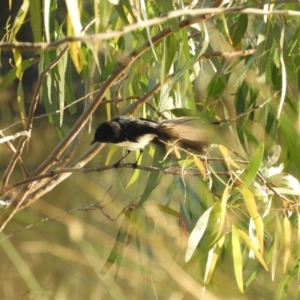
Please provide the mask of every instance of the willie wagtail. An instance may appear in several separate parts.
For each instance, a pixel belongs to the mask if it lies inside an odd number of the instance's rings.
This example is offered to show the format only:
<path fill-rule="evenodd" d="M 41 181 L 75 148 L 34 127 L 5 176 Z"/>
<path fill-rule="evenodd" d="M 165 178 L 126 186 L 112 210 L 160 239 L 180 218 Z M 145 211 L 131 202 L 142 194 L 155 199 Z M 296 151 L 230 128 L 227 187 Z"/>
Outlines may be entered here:
<path fill-rule="evenodd" d="M 207 145 L 208 143 L 199 130 L 200 123 L 197 119 L 189 117 L 183 117 L 171 120 L 155 121 L 147 119 L 124 116 L 114 118 L 110 121 L 100 124 L 96 130 L 94 135 L 94 139 L 91 144 L 96 142 L 111 143 L 124 148 L 127 150 L 127 154 L 114 164 L 117 167 L 122 160 L 132 151 L 140 150 L 138 160 L 131 166 L 136 167 L 139 159 L 142 153 L 145 146 L 151 142 L 155 144 L 162 144 L 160 145 L 172 144 L 186 149 L 190 149 L 198 151 L 202 151 L 203 147 Z"/>

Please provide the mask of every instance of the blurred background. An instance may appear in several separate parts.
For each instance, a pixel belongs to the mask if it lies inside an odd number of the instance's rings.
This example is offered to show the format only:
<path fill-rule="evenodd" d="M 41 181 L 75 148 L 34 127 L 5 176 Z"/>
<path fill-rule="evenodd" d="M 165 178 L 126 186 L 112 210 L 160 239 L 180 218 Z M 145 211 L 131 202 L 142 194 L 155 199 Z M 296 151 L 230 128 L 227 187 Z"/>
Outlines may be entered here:
<path fill-rule="evenodd" d="M 75 173 L 27 207 L 15 214 L 0 236 L 0 299 L 6 299 L 255 299 L 295 299 L 298 294 L 298 283 L 296 279 L 298 272 L 297 252 L 293 252 L 291 273 L 287 276 L 282 267 L 284 242 L 280 246 L 275 279 L 254 259 L 249 259 L 249 251 L 244 247 L 242 253 L 244 294 L 240 291 L 235 273 L 230 236 L 230 224 L 241 220 L 239 213 L 230 215 L 225 221 L 228 231 L 224 233 L 224 245 L 220 247 L 213 274 L 207 274 L 209 243 L 204 240 L 188 264 L 184 260 L 191 228 L 187 224 L 187 214 L 192 227 L 213 202 L 222 197 L 223 190 L 215 193 L 211 192 L 208 182 L 198 176 L 182 177 L 129 169 L 110 169 L 106 171 L 87 173 Z M 148 101 L 152 106 L 143 105 L 134 116 L 158 119 L 157 111 L 165 112 L 166 116 L 194 112 L 205 114 L 214 119 L 229 118 L 251 109 L 266 101 L 282 88 L 278 78 L 282 76 L 278 63 L 271 57 L 260 57 L 260 63 L 265 60 L 273 65 L 266 67 L 265 82 L 254 71 L 251 64 L 255 57 L 231 59 L 213 57 L 198 64 L 192 60 L 203 46 L 209 53 L 255 49 L 264 55 L 268 50 L 266 41 L 262 50 L 256 40 L 266 23 L 254 15 L 226 15 L 226 22 L 220 16 L 207 21 L 205 28 L 196 23 L 194 27 L 180 31 L 175 19 L 155 26 L 101 42 L 97 54 L 97 66 L 92 78 L 89 92 L 98 91 L 122 56 L 137 48 L 167 27 L 174 26 L 174 34 L 139 58 L 126 75 L 124 84 L 112 87 L 105 95 L 105 100 L 113 99 L 118 95 L 122 101 L 117 109 L 113 102 L 99 106 L 80 137 L 80 144 L 71 160 L 71 164 L 89 151 L 95 128 L 100 123 L 123 111 L 131 103 L 136 102 L 126 97 L 141 97 L 175 71 L 175 80 L 165 86 Z M 42 94 L 36 108 L 32 134 L 23 151 L 22 157 L 30 175 L 45 160 L 82 114 L 90 70 L 95 61 L 90 47 L 82 46 L 80 55 L 81 71 L 69 55 L 65 81 L 66 91 L 62 92 L 53 81 L 51 96 L 45 95 L 50 83 L 44 80 Z M 28 112 L 41 70 L 58 54 L 56 49 L 48 58 L 40 52 L 21 51 L 22 61 L 30 60 L 30 66 L 25 68 L 20 77 L 7 75 L 16 65 L 16 51 L 1 50 L 0 130 L 7 136 L 24 130 L 23 118 Z M 267 108 L 252 113 L 231 129 L 239 138 L 228 135 L 227 143 L 238 140 L 236 148 L 240 150 L 244 159 L 249 159 L 262 141 L 268 150 L 275 142 L 284 146 L 279 162 L 288 161 L 288 171 L 297 177 L 299 173 L 298 165 L 294 161 L 290 136 L 298 137 L 299 129 L 293 125 L 289 135 L 278 131 L 276 116 L 279 100 L 278 96 Z M 160 16 L 193 3 L 179 1 L 160 3 L 153 1 L 122 1 L 117 5 L 109 1 L 76 1 L 82 24 L 97 16 L 101 21 L 97 24 L 99 32 L 117 30 L 133 22 L 138 15 L 144 20 Z M 31 18 L 39 18 L 43 24 L 46 1 L 15 1 L 1 2 L 0 21 L 1 41 L 38 42 Z M 74 34 L 70 28 L 70 8 L 67 1 L 51 0 L 49 5 L 51 9 L 53 36 L 57 39 Z M 297 104 L 299 72 L 298 61 L 294 60 L 296 72 L 290 69 L 291 77 L 288 88 L 289 96 L 284 111 L 291 124 L 298 120 L 297 111 L 290 113 Z M 93 167 L 115 163 L 124 152 L 108 144 L 85 167 Z M 285 37 L 292 57 L 299 49 L 299 43 L 291 44 L 299 35 L 298 21 L 288 20 Z M 175 162 L 171 159 L 161 164 L 162 156 L 151 145 L 143 155 L 141 165 L 165 166 Z M 4 174 L 12 155 L 5 144 L 0 144 L 0 179 Z M 265 233 L 267 253 L 264 258 L 270 266 L 273 252 L 268 252 L 274 245 L 274 235 Z M 61 123 L 59 99 L 65 93 L 65 105 L 80 99 L 71 109 L 64 109 Z M 23 179 L 22 169 L 16 166 L 9 180 L 10 185 Z M 280 19 L 269 19 L 274 36 Z M 272 232 L 276 224 L 270 217 L 265 227 Z M 20 8 L 31 6 L 21 23 Z M 61 74 L 55 69 L 48 73 L 59 82 Z M 135 208 L 142 196 L 147 200 L 137 212 Z M 232 45 L 227 39 L 225 22 L 229 28 L 229 36 L 235 38 Z M 196 8 L 210 7 L 212 3 L 197 2 Z M 17 19 L 21 24 L 17 31 L 12 30 Z M 136 153 L 132 153 L 125 162 L 134 161 Z M 42 24 L 40 35 L 44 38 L 45 29 Z M 93 26 L 86 34 L 96 33 Z M 297 228 L 296 217 L 290 222 Z M 190 70 L 193 64 L 201 71 Z M 13 39 L 7 36 L 16 31 Z M 222 80 L 213 78 L 219 73 Z M 16 147 L 19 140 L 11 142 Z M 289 8 L 297 11 L 297 5 Z M 14 190 L 8 198 L 14 198 Z M 279 52 L 271 46 L 272 51 Z M 237 78 L 244 80 L 241 84 Z"/>

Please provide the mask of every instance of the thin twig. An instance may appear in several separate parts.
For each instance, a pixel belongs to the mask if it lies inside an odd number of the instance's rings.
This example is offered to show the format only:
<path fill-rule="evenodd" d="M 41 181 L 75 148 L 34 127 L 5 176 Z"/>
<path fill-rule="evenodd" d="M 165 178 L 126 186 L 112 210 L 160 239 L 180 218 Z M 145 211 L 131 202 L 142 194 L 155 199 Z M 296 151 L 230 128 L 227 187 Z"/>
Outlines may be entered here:
<path fill-rule="evenodd" d="M 21 136 L 24 136 L 29 137 L 29 133 L 25 130 L 24 131 L 18 132 L 12 135 L 1 138 L 0 139 L 0 144 L 5 143 L 9 141 L 11 141 Z M 0 132 L 0 135 L 2 135 L 2 132 Z"/>
<path fill-rule="evenodd" d="M 29 173 L 21 157 L 18 158 L 18 163 L 23 173 L 24 177 L 28 177 L 29 175 Z M 9 141 L 8 141 L 4 143 L 6 144 L 6 145 L 11 152 L 14 153 L 16 152 L 16 150 L 12 143 Z M 3 138 L 5 138 L 5 136 L 2 132 L 1 130 L 0 132 L 0 136 Z"/>
<path fill-rule="evenodd" d="M 97 43 L 102 40 L 107 40 L 112 38 L 119 37 L 125 34 L 133 31 L 139 29 L 161 24 L 171 19 L 186 16 L 207 18 L 213 16 L 221 14 L 247 14 L 264 16 L 268 15 L 291 16 L 300 17 L 300 12 L 291 10 L 266 10 L 254 8 L 246 8 L 242 5 L 237 7 L 221 8 L 204 8 L 191 10 L 187 8 L 182 9 L 169 12 L 167 15 L 143 21 L 141 20 L 136 23 L 125 26 L 121 29 L 116 31 L 108 32 L 97 34 L 93 34 L 86 36 L 70 36 L 54 42 L 46 43 L 42 42 L 38 43 L 18 42 L 13 43 L 7 42 L 0 43 L 0 49 L 4 49 L 8 50 L 17 49 L 27 51 L 47 50 L 56 49 L 62 45 L 73 42 L 84 42 Z"/>
<path fill-rule="evenodd" d="M 35 91 L 35 93 L 31 102 L 31 103 L 27 120 L 26 129 L 28 133 L 28 135 L 24 136 L 20 141 L 17 148 L 8 165 L 8 166 L 5 171 L 3 176 L 2 183 L 0 191 L 0 194 L 3 194 L 4 192 L 10 176 L 14 168 L 16 163 L 20 157 L 24 148 L 26 141 L 30 138 L 31 134 L 34 114 L 37 104 L 43 80 L 45 76 L 60 60 L 68 48 L 68 46 L 66 46 L 56 58 L 56 59 L 47 66 L 40 75 L 37 84 Z"/>

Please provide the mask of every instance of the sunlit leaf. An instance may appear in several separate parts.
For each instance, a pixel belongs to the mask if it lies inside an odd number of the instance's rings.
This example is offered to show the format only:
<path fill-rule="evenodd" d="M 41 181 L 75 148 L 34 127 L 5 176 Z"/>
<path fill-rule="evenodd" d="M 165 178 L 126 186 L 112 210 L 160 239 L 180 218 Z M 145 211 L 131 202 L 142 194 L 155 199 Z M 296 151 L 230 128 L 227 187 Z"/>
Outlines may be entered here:
<path fill-rule="evenodd" d="M 26 121 L 26 114 L 24 102 L 24 92 L 22 82 L 21 80 L 18 85 L 17 92 L 17 99 L 19 111 L 22 122 L 24 127 L 25 127 Z"/>
<path fill-rule="evenodd" d="M 287 269 L 290 256 L 291 256 L 291 225 L 289 219 L 285 215 L 283 222 L 284 239 L 285 243 L 284 259 L 283 266 L 283 272 L 285 273 Z"/>
<path fill-rule="evenodd" d="M 239 234 L 237 230 L 233 224 L 232 225 L 232 232 L 231 236 L 232 244 L 232 252 L 234 267 L 235 276 L 239 290 L 243 293 L 244 293 L 243 274 L 242 270 L 243 270 L 242 252 L 241 249 Z"/>
<path fill-rule="evenodd" d="M 80 35 L 82 28 L 81 22 L 80 19 L 80 14 L 79 10 L 78 1 L 70 0 L 65 0 L 68 12 L 68 14 L 70 18 L 74 34 L 76 35 Z"/>
<path fill-rule="evenodd" d="M 126 186 L 126 190 L 127 189 L 134 183 L 138 180 L 140 174 L 140 170 L 139 169 L 135 169 L 131 177 Z"/>
<path fill-rule="evenodd" d="M 276 216 L 276 221 L 275 234 L 273 250 L 272 256 L 271 273 L 272 279 L 274 282 L 275 276 L 276 267 L 278 264 L 278 258 L 279 252 L 280 242 L 282 238 L 282 226 L 278 218 L 278 216 Z"/>
<path fill-rule="evenodd" d="M 196 165 L 200 171 L 204 179 L 205 177 L 206 179 L 206 170 L 203 163 L 202 162 L 198 157 L 194 155 L 194 157 L 193 155 L 194 161 Z"/>
<path fill-rule="evenodd" d="M 213 206 L 209 208 L 201 215 L 201 216 L 195 226 L 189 237 L 188 244 L 185 256 L 185 261 L 188 262 L 191 258 L 199 243 L 204 234 L 207 227 L 211 211 L 212 211 L 213 207 Z"/>
<path fill-rule="evenodd" d="M 224 230 L 224 226 L 226 215 L 226 208 L 229 195 L 229 186 L 226 186 L 223 192 L 221 203 L 220 216 L 219 227 L 219 231 L 218 231 L 216 239 L 218 239 Z"/>
<path fill-rule="evenodd" d="M 20 51 L 18 49 L 14 49 L 13 52 L 14 56 L 14 60 L 16 69 L 16 75 L 18 79 L 21 79 L 22 71 L 22 57 Z"/>
<path fill-rule="evenodd" d="M 10 40 L 13 41 L 15 40 L 16 36 L 24 22 L 26 16 L 29 9 L 30 1 L 28 0 L 23 0 L 23 2 L 14 20 L 14 22 L 11 29 L 11 35 Z"/>
<path fill-rule="evenodd" d="M 65 82 L 67 63 L 67 57 L 65 53 L 60 60 L 58 64 L 58 71 L 60 75 L 60 76 L 58 80 L 59 100 L 60 119 L 60 125 L 62 125 L 64 113 L 65 99 Z"/>
<path fill-rule="evenodd" d="M 223 235 L 220 239 L 209 252 L 207 261 L 206 266 L 204 278 L 204 283 L 207 285 L 210 281 L 211 279 L 216 266 L 217 261 L 220 255 L 222 247 L 224 243 L 225 239 L 225 235 Z"/>
<path fill-rule="evenodd" d="M 264 227 L 262 219 L 257 210 L 255 199 L 252 193 L 247 187 L 243 186 L 242 188 L 242 192 L 245 203 L 248 211 L 255 225 L 256 232 L 257 238 L 259 243 L 260 253 L 263 253 L 264 247 Z"/>
<path fill-rule="evenodd" d="M 257 248 L 252 242 L 247 234 L 243 231 L 238 229 L 239 230 L 237 230 L 240 237 L 254 253 L 256 257 L 265 269 L 267 272 L 268 270 L 268 268 L 265 261 L 264 260 L 261 254 L 257 249 Z"/>
<path fill-rule="evenodd" d="M 223 156 L 230 165 L 238 169 L 240 168 L 234 161 L 231 157 L 229 151 L 226 147 L 222 145 L 218 145 L 218 147 Z"/>
<path fill-rule="evenodd" d="M 251 157 L 251 158 L 244 172 L 241 177 L 241 178 L 244 182 L 246 186 L 249 186 L 255 178 L 258 172 L 262 162 L 264 151 L 264 145 L 262 142 Z"/>

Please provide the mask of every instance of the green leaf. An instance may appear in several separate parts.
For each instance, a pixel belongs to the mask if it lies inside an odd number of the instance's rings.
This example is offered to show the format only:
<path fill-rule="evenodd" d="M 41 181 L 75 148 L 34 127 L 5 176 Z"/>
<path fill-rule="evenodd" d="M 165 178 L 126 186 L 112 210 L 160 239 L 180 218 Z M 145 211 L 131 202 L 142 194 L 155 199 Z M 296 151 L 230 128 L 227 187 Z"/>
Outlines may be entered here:
<path fill-rule="evenodd" d="M 243 273 L 242 271 L 243 267 L 242 254 L 240 242 L 239 234 L 237 230 L 233 224 L 232 225 L 232 235 L 231 233 L 232 239 L 232 251 L 234 266 L 234 270 L 237 283 L 239 290 L 243 293 L 244 293 L 243 280 Z"/>
<path fill-rule="evenodd" d="M 238 115 L 245 112 L 246 106 L 246 102 L 249 91 L 249 87 L 246 82 L 243 81 L 241 85 L 239 86 L 235 95 L 234 103 L 235 103 L 236 110 L 236 114 Z"/>
<path fill-rule="evenodd" d="M 30 17 L 31 26 L 33 33 L 35 43 L 36 42 L 41 42 L 42 40 L 42 31 L 43 25 L 42 27 L 41 10 L 41 1 L 39 0 L 30 0 L 30 7 L 29 5 Z"/>
<path fill-rule="evenodd" d="M 158 184 L 160 180 L 161 176 L 159 173 L 155 172 L 150 172 L 146 186 L 140 200 L 139 201 L 136 206 L 136 210 L 137 209 L 142 206 L 147 199 Z M 160 166 L 159 159 L 160 161 L 161 156 L 161 152 L 158 146 L 154 154 L 153 161 L 153 166 Z"/>
<path fill-rule="evenodd" d="M 131 177 L 127 184 L 125 188 L 127 189 L 138 179 L 140 174 L 140 170 L 139 169 L 135 169 L 132 176 Z"/>
<path fill-rule="evenodd" d="M 191 232 L 193 229 L 193 225 L 192 218 L 190 212 L 187 208 L 186 201 L 186 185 L 184 185 L 184 183 L 181 177 L 177 176 L 173 176 L 173 181 L 175 184 L 179 193 L 180 201 L 180 211 L 185 224 L 189 232 Z"/>
<path fill-rule="evenodd" d="M 299 172 L 300 168 L 299 151 L 300 147 L 300 140 L 298 130 L 295 126 L 296 125 L 293 125 L 298 123 L 297 117 L 294 112 L 291 109 L 287 110 L 285 114 L 281 114 L 280 119 L 280 128 L 282 132 L 284 138 L 284 142 L 285 148 L 286 146 L 291 157 L 291 159 L 298 169 Z"/>
<path fill-rule="evenodd" d="M 244 231 L 237 229 L 238 233 L 240 237 L 247 245 L 253 252 L 256 257 L 265 269 L 267 272 L 268 270 L 268 268 L 265 261 L 264 260 L 260 252 L 258 251 L 256 246 L 254 245 L 249 237 Z"/>
<path fill-rule="evenodd" d="M 257 210 L 257 208 L 255 200 L 253 195 L 249 189 L 245 186 L 242 187 L 242 192 L 245 203 L 248 211 L 255 225 L 256 232 L 257 238 L 259 243 L 260 253 L 263 253 L 264 245 L 264 239 L 263 241 L 264 233 L 264 228 L 262 219 Z"/>
<path fill-rule="evenodd" d="M 226 215 L 226 211 L 227 203 L 229 195 L 229 186 L 227 185 L 224 190 L 223 193 L 220 208 L 220 217 L 219 226 L 219 230 L 217 234 L 216 241 L 221 235 L 223 231 L 224 233 L 224 226 Z"/>
<path fill-rule="evenodd" d="M 211 80 L 208 86 L 207 97 L 207 98 L 211 98 L 216 96 L 220 96 L 220 95 L 224 90 L 226 86 L 226 82 L 224 77 L 220 76 L 220 74 L 218 73 L 216 73 Z"/>
<path fill-rule="evenodd" d="M 248 26 L 248 15 L 246 14 L 241 14 L 237 19 L 236 24 L 234 25 L 236 29 L 235 29 L 233 33 L 232 38 L 233 45 L 234 47 L 238 45 L 245 34 Z"/>
<path fill-rule="evenodd" d="M 291 230 L 291 225 L 289 220 L 285 214 L 285 216 L 283 222 L 284 239 L 285 245 L 284 257 L 283 268 L 283 272 L 285 273 L 287 269 L 288 264 L 291 254 L 291 239 L 292 235 Z"/>
<path fill-rule="evenodd" d="M 245 170 L 241 176 L 241 178 L 246 186 L 249 186 L 255 178 L 256 177 L 261 165 L 263 157 L 264 151 L 264 145 L 262 142 L 251 157 L 251 158 Z"/>
<path fill-rule="evenodd" d="M 67 53 L 65 53 L 61 58 L 58 64 L 58 71 L 60 76 L 59 77 L 57 80 L 58 84 L 59 98 L 59 102 L 60 120 L 60 126 L 62 126 L 64 113 L 65 97 L 65 82 L 67 63 Z"/>
<path fill-rule="evenodd" d="M 223 235 L 220 239 L 209 252 L 205 270 L 204 281 L 205 285 L 207 285 L 210 281 L 211 279 L 216 266 L 217 261 L 220 256 L 222 247 L 225 241 L 225 235 Z"/>
<path fill-rule="evenodd" d="M 213 208 L 213 206 L 212 206 L 203 213 L 199 219 L 191 233 L 189 238 L 188 240 L 188 244 L 185 256 L 185 261 L 188 262 L 191 258 L 205 232 L 208 225 L 210 214 Z"/>
<path fill-rule="evenodd" d="M 269 18 L 266 24 L 264 23 L 260 32 L 259 33 L 257 50 L 256 51 L 258 57 L 257 59 L 257 63 L 259 71 L 259 74 L 264 74 L 266 70 L 267 64 L 270 63 L 270 57 L 272 52 L 271 51 L 274 40 L 273 35 L 273 29 L 270 21 Z"/>
<path fill-rule="evenodd" d="M 276 220 L 275 235 L 273 249 L 272 258 L 271 269 L 271 273 L 272 281 L 276 280 L 275 279 L 275 275 L 276 267 L 278 263 L 278 258 L 279 252 L 280 242 L 282 239 L 282 226 L 279 220 L 278 216 L 276 216 Z"/>
<path fill-rule="evenodd" d="M 30 5 L 30 1 L 28 0 L 23 0 L 23 2 L 14 20 L 14 22 L 12 26 L 11 31 L 10 41 L 15 41 L 16 36 L 24 22 L 26 16 Z"/>
<path fill-rule="evenodd" d="M 101 274 L 104 276 L 115 263 L 119 266 L 121 264 L 123 256 L 123 251 L 125 247 L 125 243 L 127 238 L 128 232 L 128 228 L 125 224 L 125 228 L 124 225 L 127 221 L 126 217 L 122 223 L 117 234 L 117 236 L 115 242 L 111 251 L 106 261 L 101 270 Z"/>
<path fill-rule="evenodd" d="M 18 85 L 17 92 L 17 99 L 18 107 L 20 115 L 20 117 L 22 121 L 24 127 L 25 127 L 26 119 L 26 114 L 24 102 L 24 93 L 23 86 L 21 81 L 20 80 Z"/>
<path fill-rule="evenodd" d="M 165 43 L 166 47 L 165 46 L 163 50 L 164 50 L 165 64 L 164 68 L 166 73 L 168 73 L 173 63 L 175 56 L 176 56 L 177 46 L 176 40 L 174 36 L 172 34 L 165 39 Z"/>
<path fill-rule="evenodd" d="M 55 0 L 44 0 L 44 21 L 45 33 L 46 41 L 49 42 L 52 40 L 55 40 L 55 35 L 56 33 L 55 28 L 57 5 L 57 1 Z"/>
<path fill-rule="evenodd" d="M 14 67 L 5 75 L 0 83 L 0 90 L 5 88 L 17 78 L 17 69 L 18 68 Z M 27 60 L 22 60 L 21 65 L 20 64 L 22 73 L 24 71 L 36 61 L 33 59 L 29 59 Z"/>
<path fill-rule="evenodd" d="M 65 75 L 65 100 L 68 105 L 74 102 L 75 98 L 74 91 L 72 76 L 72 74 L 71 63 L 69 59 L 68 60 Z M 76 113 L 77 111 L 77 105 L 75 104 L 68 107 L 68 110 L 72 115 Z"/>

